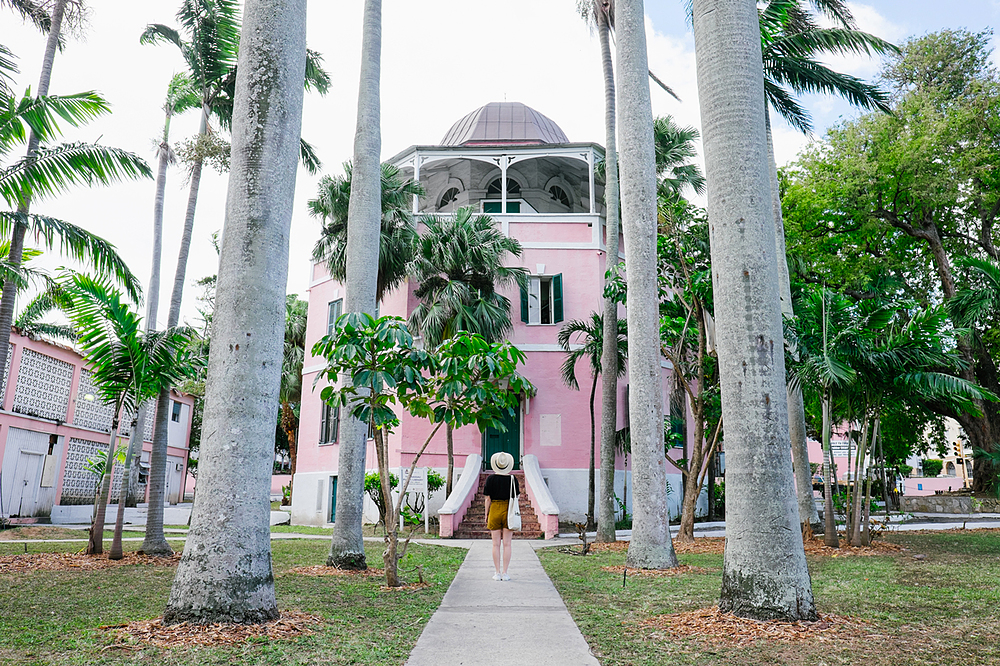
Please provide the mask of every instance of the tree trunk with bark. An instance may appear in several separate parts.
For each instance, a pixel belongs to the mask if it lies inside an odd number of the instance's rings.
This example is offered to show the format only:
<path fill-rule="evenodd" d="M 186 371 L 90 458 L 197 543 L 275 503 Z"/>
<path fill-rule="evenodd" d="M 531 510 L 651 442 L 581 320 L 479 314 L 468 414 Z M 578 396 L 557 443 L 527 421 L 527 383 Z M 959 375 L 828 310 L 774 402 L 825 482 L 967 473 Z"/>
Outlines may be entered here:
<path fill-rule="evenodd" d="M 677 567 L 677 561 L 669 531 L 664 445 L 657 281 L 657 191 L 643 6 L 642 0 L 623 0 L 616 5 L 617 48 L 619 80 L 622 95 L 620 168 L 622 212 L 628 284 L 627 304 L 630 386 L 629 412 L 633 471 L 633 530 L 626 563 L 631 568 L 659 569 Z M 606 341 L 609 347 L 615 336 Z"/>
<path fill-rule="evenodd" d="M 802 543 L 792 477 L 774 220 L 771 205 L 766 133 L 763 105 L 764 93 L 759 21 L 754 0 L 694 0 L 694 27 L 707 182 L 718 356 L 724 422 L 731 424 L 726 433 L 726 488 L 727 534 L 720 609 L 754 619 L 813 620 L 817 617 Z"/>
<path fill-rule="evenodd" d="M 824 544 L 833 548 L 839 548 L 839 537 L 837 532 L 834 511 L 833 495 L 834 487 L 832 481 L 833 470 L 831 445 L 830 444 L 832 423 L 831 422 L 831 399 L 828 389 L 824 389 L 822 401 L 822 429 L 823 471 L 824 493 Z"/>
<path fill-rule="evenodd" d="M 137 452 L 137 441 L 142 442 L 138 426 L 138 415 L 132 426 L 132 430 L 124 463 L 123 480 L 120 491 L 113 540 L 108 557 L 112 560 L 118 560 L 123 559 L 122 536 L 127 494 L 130 490 L 129 486 L 134 459 Z M 144 409 L 140 408 L 137 413 L 141 413 Z"/>
<path fill-rule="evenodd" d="M 591 431 L 589 470 L 588 497 L 587 530 L 591 530 L 596 528 L 595 504 L 596 482 L 595 476 L 596 466 L 596 428 L 595 405 L 596 392 L 599 376 L 595 373 L 593 377 L 591 394 L 590 395 L 590 417 Z"/>
<path fill-rule="evenodd" d="M 68 0 L 55 0 L 50 13 L 51 20 L 44 53 L 37 91 L 37 97 L 48 96 L 55 53 L 59 42 L 61 25 Z M 15 280 L 6 280 L 3 285 L 0 295 L 0 369 L 6 365 L 11 329 L 13 325 L 17 291 L 17 284 Z M 24 224 L 16 223 L 10 241 L 7 262 L 11 267 L 16 268 L 20 266 L 23 258 L 24 240 L 27 228 Z M 35 133 L 30 132 L 26 156 L 28 161 L 34 160 L 39 144 L 39 139 Z M 17 211 L 19 215 L 27 215 L 30 211 L 31 201 L 30 197 L 24 197 L 18 206 Z"/>
<path fill-rule="evenodd" d="M 278 617 L 271 561 L 269 517 L 274 434 L 283 355 L 288 249 L 299 149 L 306 55 L 306 0 L 247 0 L 240 49 L 233 118 L 232 167 L 229 182 L 206 391 L 198 489 L 188 538 L 164 615 L 164 623 L 265 622 Z"/>
<path fill-rule="evenodd" d="M 446 497 L 450 496 L 454 485 L 454 451 L 453 428 L 449 423 L 446 427 L 446 441 L 447 463 L 446 492 Z"/>
<path fill-rule="evenodd" d="M 348 232 L 346 252 L 345 312 L 375 312 L 381 224 L 380 105 L 381 0 L 365 0 L 357 120 L 354 149 L 352 181 L 348 215 Z M 366 569 L 362 524 L 367 424 L 348 415 L 343 419 L 338 459 L 338 479 L 335 522 L 327 564 L 344 568 Z"/>
<path fill-rule="evenodd" d="M 609 343 L 603 347 L 601 360 L 602 392 L 600 462 L 602 472 L 596 542 L 612 542 L 616 540 L 615 526 L 616 522 L 614 499 L 615 489 L 616 452 L 615 448 L 618 411 L 618 379 L 619 375 L 617 346 Z M 605 234 L 606 253 L 605 270 L 617 270 L 619 259 L 620 212 L 618 166 L 616 142 L 616 107 L 613 63 L 610 48 L 610 27 L 608 14 L 603 10 L 598 13 L 598 31 L 601 49 L 605 94 L 605 172 L 606 176 L 605 189 L 606 223 Z M 605 298 L 603 304 L 603 340 L 617 342 L 618 304 L 614 299 Z"/>
<path fill-rule="evenodd" d="M 103 553 L 103 535 L 107 506 L 109 500 L 114 470 L 115 446 L 118 434 L 119 415 L 121 408 L 120 400 L 115 406 L 115 415 L 113 419 L 109 442 L 109 450 L 106 456 L 104 471 L 101 481 L 100 490 L 96 499 L 93 519 L 89 534 L 89 541 L 85 553 L 89 555 L 98 555 Z"/>

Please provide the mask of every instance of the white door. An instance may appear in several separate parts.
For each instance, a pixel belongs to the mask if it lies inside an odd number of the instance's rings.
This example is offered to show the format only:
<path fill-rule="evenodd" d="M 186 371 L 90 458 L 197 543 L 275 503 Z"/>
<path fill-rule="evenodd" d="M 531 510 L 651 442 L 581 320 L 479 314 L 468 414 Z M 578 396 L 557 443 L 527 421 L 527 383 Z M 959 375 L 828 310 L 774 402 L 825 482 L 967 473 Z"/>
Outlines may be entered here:
<path fill-rule="evenodd" d="M 61 455 L 61 442 L 54 442 L 50 448 L 50 434 L 9 427 L 2 469 L 0 469 L 0 513 L 9 516 L 25 516 L 46 515 L 50 510 L 54 500 L 54 483 L 50 486 L 42 487 L 45 460 L 49 455 L 54 458 L 53 463 L 57 465 Z"/>

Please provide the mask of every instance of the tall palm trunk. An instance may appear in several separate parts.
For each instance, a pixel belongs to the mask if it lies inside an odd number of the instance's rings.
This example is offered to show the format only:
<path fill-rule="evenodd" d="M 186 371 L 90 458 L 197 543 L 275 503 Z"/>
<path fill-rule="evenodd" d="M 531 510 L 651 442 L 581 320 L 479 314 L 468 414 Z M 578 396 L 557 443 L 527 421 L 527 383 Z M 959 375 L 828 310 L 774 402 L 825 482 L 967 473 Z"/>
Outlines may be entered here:
<path fill-rule="evenodd" d="M 377 272 L 381 224 L 380 107 L 381 0 L 365 0 L 358 108 L 354 150 L 352 182 L 348 216 L 345 311 L 374 313 L 376 302 Z M 362 525 L 367 424 L 348 415 L 343 419 L 338 458 L 338 477 L 335 522 L 327 565 L 359 569 L 366 569 Z"/>
<path fill-rule="evenodd" d="M 101 480 L 100 490 L 95 503 L 94 515 L 89 535 L 89 541 L 85 554 L 97 555 L 103 553 L 103 535 L 106 512 L 114 472 L 113 467 L 121 406 L 120 398 L 115 405 L 115 409 L 109 441 L 109 449 L 105 461 L 104 474 Z"/>
<path fill-rule="evenodd" d="M 724 422 L 735 425 L 726 431 L 726 486 L 727 534 L 720 608 L 738 615 L 760 619 L 816 619 L 816 615 L 792 486 L 784 360 L 773 213 L 770 208 L 766 133 L 763 108 L 764 91 L 760 34 L 756 3 L 752 0 L 694 0 L 694 29 L 707 180 L 718 354 Z"/>
<path fill-rule="evenodd" d="M 282 403 L 282 424 L 288 440 L 290 465 L 289 496 L 291 496 L 294 478 L 297 468 L 297 429 L 298 423 L 290 403 L 286 401 Z"/>
<path fill-rule="evenodd" d="M 629 347 L 630 391 L 629 408 L 633 473 L 633 531 L 626 564 L 634 568 L 658 569 L 678 566 L 670 535 L 666 487 L 666 464 L 664 452 L 662 395 L 658 314 L 656 233 L 657 228 L 655 159 L 642 0 L 624 0 L 616 6 L 618 68 L 623 102 L 621 106 L 622 134 L 620 162 L 622 219 L 626 240 L 626 268 L 628 272 L 627 315 Z M 613 347 L 616 336 L 605 339 L 606 347 Z"/>
<path fill-rule="evenodd" d="M 601 485 L 596 542 L 612 542 L 616 540 L 615 526 L 616 522 L 614 498 L 616 460 L 615 445 L 617 426 L 619 367 L 616 347 L 610 343 L 603 346 L 601 362 L 602 383 L 601 436 Z M 606 253 L 605 270 L 616 269 L 619 259 L 619 179 L 616 140 L 616 112 L 614 75 L 610 44 L 610 26 L 607 14 L 601 10 L 599 14 L 598 28 L 601 50 L 605 92 L 605 122 L 606 138 L 605 161 Z M 617 340 L 618 304 L 614 299 L 606 298 L 603 304 L 603 341 Z"/>
<path fill-rule="evenodd" d="M 46 42 L 37 92 L 39 98 L 48 94 L 55 53 L 58 45 L 62 21 L 68 0 L 56 0 L 52 8 L 50 27 Z M 17 283 L 13 279 L 4 282 L 0 299 L 0 367 L 6 366 L 10 334 L 16 302 Z M 23 258 L 24 240 L 27 228 L 26 224 L 16 223 L 10 241 L 7 263 L 14 268 L 20 267 Z M 37 152 L 40 140 L 35 133 L 31 131 L 26 154 L 28 160 L 32 160 Z M 16 213 L 26 216 L 30 211 L 31 201 L 30 196 L 23 196 Z"/>
<path fill-rule="evenodd" d="M 271 560 L 269 517 L 274 433 L 283 356 L 289 232 L 293 208 L 300 135 L 305 72 L 306 0 L 247 0 L 240 48 L 233 117 L 232 164 L 229 184 L 207 379 L 198 489 L 188 539 L 172 587 L 163 621 L 169 624 L 183 621 L 256 623 L 278 618 Z"/>
<path fill-rule="evenodd" d="M 131 426 L 132 430 L 124 463 L 122 486 L 119 494 L 115 526 L 112 544 L 108 557 L 112 560 L 119 560 L 123 558 L 122 535 L 127 496 L 130 491 L 131 473 L 136 452 L 137 443 L 142 441 L 139 416 L 144 412 L 144 408 L 139 408 L 137 415 Z"/>
<path fill-rule="evenodd" d="M 795 486 L 797 494 L 800 524 L 809 526 L 813 533 L 822 533 L 824 528 L 820 521 L 813 496 L 811 471 L 810 469 L 803 398 L 800 387 L 787 388 L 789 427 Z M 765 101 L 765 117 L 768 153 L 768 171 L 770 178 L 772 209 L 774 215 L 776 250 L 782 316 L 791 317 L 793 313 L 783 219 L 774 152 L 772 131 L 767 103 Z"/>
<path fill-rule="evenodd" d="M 149 494 L 145 537 L 140 551 L 148 555 L 169 556 L 173 552 L 163 534 L 163 513 L 165 497 L 169 415 L 170 409 L 170 390 L 165 388 L 157 397 L 154 419 L 154 429 L 149 472 Z M 178 326 L 186 276 L 186 269 L 192 237 L 203 162 L 199 157 L 192 165 L 188 200 L 167 320 L 167 328 Z M 203 103 L 199 135 L 207 134 L 209 114 L 208 106 Z"/>
<path fill-rule="evenodd" d="M 828 389 L 824 389 L 822 401 L 822 429 L 824 500 L 825 509 L 824 544 L 833 548 L 839 548 L 839 537 L 837 532 L 834 511 L 832 473 L 832 454 L 830 442 L 832 425 L 831 420 L 831 398 Z"/>
<path fill-rule="evenodd" d="M 589 470 L 588 498 L 587 529 L 592 529 L 596 526 L 595 513 L 595 499 L 596 435 L 595 402 L 598 379 L 596 372 L 593 377 L 591 394 L 590 395 L 590 417 L 591 431 Z"/>

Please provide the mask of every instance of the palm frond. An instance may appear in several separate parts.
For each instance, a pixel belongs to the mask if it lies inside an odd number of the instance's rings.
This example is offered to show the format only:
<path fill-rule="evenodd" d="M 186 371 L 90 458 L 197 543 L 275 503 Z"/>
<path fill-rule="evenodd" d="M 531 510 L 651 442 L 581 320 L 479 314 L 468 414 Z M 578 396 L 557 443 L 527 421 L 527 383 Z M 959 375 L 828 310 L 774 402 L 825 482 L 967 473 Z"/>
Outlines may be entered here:
<path fill-rule="evenodd" d="M 305 86 L 307 91 L 315 90 L 324 96 L 327 93 L 331 84 L 331 79 L 329 74 L 323 67 L 323 56 L 318 52 L 307 48 L 306 57 Z"/>

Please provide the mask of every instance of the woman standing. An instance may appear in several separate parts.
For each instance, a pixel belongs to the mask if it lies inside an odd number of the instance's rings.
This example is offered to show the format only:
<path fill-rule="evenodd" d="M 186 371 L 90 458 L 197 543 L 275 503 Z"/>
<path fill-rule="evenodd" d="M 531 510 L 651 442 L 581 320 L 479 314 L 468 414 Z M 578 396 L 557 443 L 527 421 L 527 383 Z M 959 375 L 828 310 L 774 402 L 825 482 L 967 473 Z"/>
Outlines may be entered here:
<path fill-rule="evenodd" d="M 487 529 L 490 529 L 493 545 L 493 559 L 495 567 L 494 581 L 509 581 L 508 568 L 511 557 L 511 543 L 513 531 L 508 528 L 507 516 L 512 484 L 515 498 L 519 495 L 519 486 L 517 480 L 511 474 L 514 462 L 513 455 L 502 451 L 494 454 L 491 458 L 490 463 L 494 473 L 487 478 L 484 488 Z M 501 542 L 503 546 L 502 560 L 503 565 L 501 570 Z"/>

